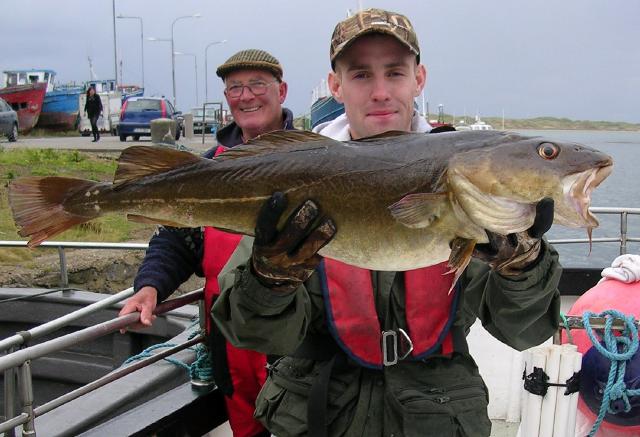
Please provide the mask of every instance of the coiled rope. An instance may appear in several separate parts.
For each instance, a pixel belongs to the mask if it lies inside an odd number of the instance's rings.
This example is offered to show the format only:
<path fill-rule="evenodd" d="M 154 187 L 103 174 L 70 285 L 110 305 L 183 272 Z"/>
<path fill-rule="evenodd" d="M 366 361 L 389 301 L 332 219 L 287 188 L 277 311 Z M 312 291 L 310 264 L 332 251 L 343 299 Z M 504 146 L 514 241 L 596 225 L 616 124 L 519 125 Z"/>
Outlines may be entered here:
<path fill-rule="evenodd" d="M 598 430 L 607 412 L 617 414 L 611 407 L 611 403 L 621 398 L 625 406 L 624 412 L 628 412 L 632 409 L 629 400 L 629 396 L 640 396 L 640 389 L 631 390 L 627 388 L 624 379 L 626 368 L 626 364 L 638 350 L 639 344 L 638 329 L 635 323 L 635 319 L 632 315 L 628 316 L 616 310 L 607 310 L 597 314 L 588 311 L 583 314 L 583 326 L 593 345 L 600 353 L 611 361 L 607 383 L 604 389 L 602 401 L 598 415 L 588 436 L 593 437 Z M 590 317 L 605 317 L 605 326 L 602 334 L 604 345 L 602 345 L 590 323 Z M 615 335 L 612 326 L 615 319 L 623 320 L 625 326 L 619 335 Z"/>
<path fill-rule="evenodd" d="M 191 378 L 203 381 L 213 381 L 213 376 L 212 363 L 209 349 L 204 344 L 200 343 L 194 347 L 190 347 L 187 349 L 194 351 L 196 355 L 196 359 L 190 365 L 180 360 L 170 357 L 165 357 L 164 360 L 177 366 L 183 368 L 187 371 Z M 128 358 L 122 365 L 123 366 L 135 361 L 153 356 L 152 352 L 157 349 L 175 347 L 177 344 L 169 343 L 160 343 L 149 347 L 137 354 Z M 188 338 L 190 340 L 199 334 L 198 330 L 191 332 Z M 199 323 L 196 321 L 188 329 Z"/>

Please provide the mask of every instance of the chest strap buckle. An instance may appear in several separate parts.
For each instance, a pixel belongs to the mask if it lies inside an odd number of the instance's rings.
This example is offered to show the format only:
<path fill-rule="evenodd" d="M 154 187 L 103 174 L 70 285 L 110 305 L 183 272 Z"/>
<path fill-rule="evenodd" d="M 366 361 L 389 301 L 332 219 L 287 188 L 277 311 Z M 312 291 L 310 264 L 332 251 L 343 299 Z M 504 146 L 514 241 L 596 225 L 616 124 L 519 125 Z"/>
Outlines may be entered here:
<path fill-rule="evenodd" d="M 408 334 L 403 329 L 399 328 L 395 330 L 382 331 L 382 344 L 383 366 L 389 366 L 394 365 L 409 356 L 413 349 L 413 344 Z"/>

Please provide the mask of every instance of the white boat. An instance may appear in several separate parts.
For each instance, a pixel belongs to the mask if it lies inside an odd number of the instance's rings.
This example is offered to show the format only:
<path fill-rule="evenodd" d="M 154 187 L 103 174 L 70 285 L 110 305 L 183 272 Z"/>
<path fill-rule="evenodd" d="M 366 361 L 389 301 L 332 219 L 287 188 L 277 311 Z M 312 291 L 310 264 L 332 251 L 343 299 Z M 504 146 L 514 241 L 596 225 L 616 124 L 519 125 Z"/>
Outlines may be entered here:
<path fill-rule="evenodd" d="M 486 123 L 480 119 L 479 115 L 476 115 L 475 119 L 475 123 L 469 125 L 470 130 L 492 130 L 494 129 L 491 125 Z"/>

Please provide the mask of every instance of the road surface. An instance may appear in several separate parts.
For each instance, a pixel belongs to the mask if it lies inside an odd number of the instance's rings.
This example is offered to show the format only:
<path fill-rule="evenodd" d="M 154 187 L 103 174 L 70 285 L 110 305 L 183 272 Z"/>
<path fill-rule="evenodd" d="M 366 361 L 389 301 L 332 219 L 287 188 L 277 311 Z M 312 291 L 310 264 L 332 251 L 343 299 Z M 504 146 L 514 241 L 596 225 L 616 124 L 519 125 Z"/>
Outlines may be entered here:
<path fill-rule="evenodd" d="M 0 137 L 0 148 L 10 149 L 15 148 L 52 148 L 60 150 L 77 150 L 84 151 L 115 152 L 120 151 L 132 145 L 152 145 L 150 138 L 143 138 L 138 141 L 129 140 L 125 142 L 121 142 L 118 136 L 102 135 L 100 141 L 96 142 L 92 142 L 92 137 L 83 137 L 79 135 L 78 136 L 62 137 L 40 137 L 40 138 L 25 136 L 19 137 L 17 142 L 10 142 L 4 137 Z M 197 152 L 203 152 L 209 149 L 216 142 L 211 134 L 205 136 L 205 144 L 202 144 L 202 136 L 195 136 L 190 139 L 182 136 L 177 143 L 182 145 Z"/>

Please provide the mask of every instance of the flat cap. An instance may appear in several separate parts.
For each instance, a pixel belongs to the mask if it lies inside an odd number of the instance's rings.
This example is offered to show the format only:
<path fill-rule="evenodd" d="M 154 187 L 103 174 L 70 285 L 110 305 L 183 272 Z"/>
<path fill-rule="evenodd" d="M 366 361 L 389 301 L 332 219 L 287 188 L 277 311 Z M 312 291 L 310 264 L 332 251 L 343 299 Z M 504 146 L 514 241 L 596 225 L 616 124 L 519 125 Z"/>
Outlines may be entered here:
<path fill-rule="evenodd" d="M 282 80 L 283 70 L 281 65 L 277 59 L 269 53 L 263 50 L 255 49 L 249 49 L 240 51 L 233 55 L 217 68 L 216 73 L 220 78 L 224 79 L 227 75 L 233 71 L 244 69 L 253 69 L 266 70 L 272 73 L 278 80 Z"/>

